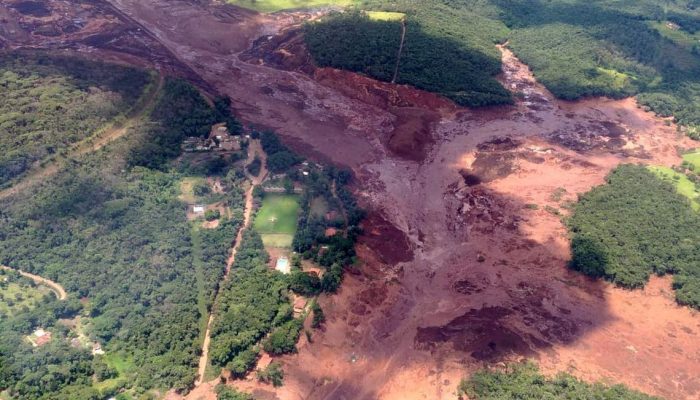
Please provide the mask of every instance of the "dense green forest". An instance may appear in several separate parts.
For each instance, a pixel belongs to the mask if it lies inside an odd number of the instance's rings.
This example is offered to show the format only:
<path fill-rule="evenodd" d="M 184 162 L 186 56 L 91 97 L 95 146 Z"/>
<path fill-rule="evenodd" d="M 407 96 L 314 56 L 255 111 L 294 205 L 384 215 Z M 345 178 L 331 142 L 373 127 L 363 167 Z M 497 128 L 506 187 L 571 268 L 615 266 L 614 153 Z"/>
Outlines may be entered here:
<path fill-rule="evenodd" d="M 363 13 L 356 12 L 333 15 L 315 23 L 307 24 L 305 30 L 306 43 L 317 64 L 359 72 L 380 80 L 393 81 L 396 69 L 395 82 L 442 94 L 463 105 L 476 106 L 511 103 L 510 95 L 493 77 L 500 72 L 500 62 L 495 52 L 482 52 L 486 46 L 474 46 L 472 33 L 460 23 L 454 26 L 455 31 L 448 35 L 442 30 L 451 22 L 455 22 L 462 15 L 444 14 L 421 8 L 422 13 L 408 14 L 405 22 L 395 21 L 375 20 Z M 489 32 L 489 26 L 484 26 L 484 32 L 479 33 L 478 44 L 491 34 L 491 45 L 499 37 L 497 32 Z M 398 61 L 403 22 L 406 26 L 405 43 Z"/>
<path fill-rule="evenodd" d="M 559 97 L 570 100 L 589 95 L 621 97 L 637 94 L 640 102 L 663 115 L 673 115 L 683 125 L 700 125 L 700 54 L 697 41 L 690 47 L 663 34 L 663 29 L 692 30 L 695 22 L 700 21 L 700 11 L 689 1 L 673 1 L 661 2 L 652 0 L 579 2 L 559 1 L 548 2 L 536 1 L 498 1 L 493 2 L 499 6 L 500 18 L 511 28 L 510 45 L 521 59 L 531 67 L 537 78 Z M 666 28 L 671 21 L 679 21 L 680 27 Z"/>
<path fill-rule="evenodd" d="M 700 239 L 700 215 L 691 207 L 690 200 L 678 193 L 673 185 L 658 178 L 644 166 L 624 165 L 619 167 L 608 176 L 606 185 L 600 186 L 581 196 L 568 222 L 572 235 L 572 268 L 592 276 L 603 277 L 625 287 L 642 287 L 651 274 L 674 274 L 673 285 L 678 303 L 700 308 L 700 248 L 696 245 Z"/>
<path fill-rule="evenodd" d="M 21 52 L 17 53 L 0 53 L 0 96 L 3 100 L 0 104 L 0 188 L 24 172 L 35 162 L 62 152 L 70 145 L 90 136 L 118 116 L 127 112 L 137 100 L 151 79 L 147 72 L 121 66 L 94 62 L 73 58 Z"/>
<path fill-rule="evenodd" d="M 407 0 L 391 1 L 368 0 L 357 3 L 357 9 L 405 12 L 406 36 L 396 81 L 445 95 L 460 104 L 471 106 L 498 104 L 509 101 L 509 96 L 493 78 L 500 70 L 500 57 L 494 45 L 505 42 L 530 67 L 538 79 L 560 98 L 573 99 L 593 95 L 604 95 L 616 98 L 637 95 L 640 103 L 665 116 L 673 115 L 681 124 L 691 126 L 700 125 L 700 38 L 697 34 L 700 23 L 700 8 L 691 0 L 599 0 L 594 2 L 563 0 L 429 0 L 418 2 Z M 391 81 L 399 49 L 401 22 L 373 20 L 363 13 L 354 11 L 331 16 L 306 26 L 306 42 L 317 64 L 360 72 L 381 80 Z"/>
<path fill-rule="evenodd" d="M 66 302 L 51 301 L 1 322 L 0 363 L 0 389 L 7 388 L 16 399 L 47 399 L 104 398 L 109 392 L 99 393 L 93 384 L 94 376 L 106 378 L 114 376 L 113 367 L 95 361 L 89 350 L 70 343 L 75 332 L 56 322 L 57 318 L 87 317 L 86 334 L 122 363 L 133 364 L 133 374 L 120 380 L 121 384 L 141 390 L 152 388 L 185 390 L 193 385 L 201 342 L 202 315 L 211 307 L 214 292 L 223 273 L 228 250 L 242 221 L 242 196 L 235 171 L 226 175 L 226 202 L 233 210 L 233 219 L 223 220 L 217 229 L 201 231 L 202 245 L 197 253 L 193 252 L 191 228 L 185 217 L 185 205 L 178 199 L 182 175 L 168 164 L 179 152 L 180 141 L 186 136 L 208 133 L 212 123 L 226 121 L 235 131 L 239 126 L 229 118 L 228 102 L 219 99 L 211 108 L 197 90 L 182 81 L 168 79 L 147 121 L 135 128 L 124 138 L 96 153 L 71 161 L 51 179 L 32 187 L 32 191 L 2 200 L 0 207 L 0 263 L 36 273 L 61 283 L 71 295 Z M 22 337 L 38 327 L 48 328 L 53 334 L 51 342 L 35 351 Z M 143 80 L 122 81 L 120 85 L 131 84 L 132 98 L 140 93 Z"/>
<path fill-rule="evenodd" d="M 216 315 L 211 330 L 210 358 L 213 365 L 226 368 L 236 377 L 244 376 L 254 365 L 259 352 L 258 343 L 273 327 L 279 327 L 292 320 L 292 311 L 287 294 L 288 284 L 284 275 L 278 272 L 269 270 L 267 263 L 269 256 L 265 250 L 260 236 L 252 229 L 248 229 L 244 233 L 230 276 L 219 293 L 216 308 Z M 292 346 L 296 344 L 295 336 Z"/>
<path fill-rule="evenodd" d="M 466 396 L 473 400 L 526 400 L 561 399 L 636 400 L 650 400 L 659 399 L 629 389 L 622 385 L 616 385 L 610 386 L 599 383 L 589 384 L 566 373 L 562 373 L 552 378 L 545 377 L 538 370 L 537 365 L 530 363 L 508 365 L 507 371 L 489 370 L 482 370 L 475 373 L 468 379 L 463 380 L 458 387 L 458 395 L 462 398 Z"/>

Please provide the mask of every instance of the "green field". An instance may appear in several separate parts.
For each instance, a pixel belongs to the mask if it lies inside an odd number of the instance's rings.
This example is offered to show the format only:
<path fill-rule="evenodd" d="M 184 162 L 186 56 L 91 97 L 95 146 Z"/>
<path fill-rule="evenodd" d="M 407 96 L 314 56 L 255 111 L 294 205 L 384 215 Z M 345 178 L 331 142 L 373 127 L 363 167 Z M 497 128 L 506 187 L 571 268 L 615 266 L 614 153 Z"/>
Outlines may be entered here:
<path fill-rule="evenodd" d="M 98 390 L 102 393 L 106 391 L 113 391 L 118 389 L 118 388 L 126 386 L 129 381 L 129 376 L 133 374 L 136 370 L 136 366 L 133 360 L 122 355 L 111 353 L 103 356 L 103 359 L 108 366 L 115 369 L 117 372 L 117 376 L 94 384 L 94 388 Z"/>
<path fill-rule="evenodd" d="M 339 6 L 343 7 L 348 6 L 355 2 L 352 0 L 229 0 L 227 3 L 261 12 L 274 12 L 292 9 L 299 9 L 329 6 Z"/>
<path fill-rule="evenodd" d="M 50 289 L 43 286 L 37 286 L 33 287 L 26 283 L 23 278 L 16 278 L 0 275 L 0 315 L 14 315 L 25 307 L 32 309 L 41 301 L 44 296 L 48 295 L 52 296 Z M 7 282 L 3 282 L 5 278 L 9 278 Z"/>
<path fill-rule="evenodd" d="M 286 247 L 290 246 L 296 229 L 299 212 L 299 198 L 295 195 L 274 195 L 267 194 L 263 200 L 262 205 L 256 216 L 254 223 L 254 227 L 261 236 L 266 246 L 277 247 Z"/>
<path fill-rule="evenodd" d="M 687 48 L 691 48 L 700 41 L 700 36 L 698 33 L 692 34 L 682 29 L 674 29 L 670 27 L 668 21 L 661 22 L 655 21 L 650 21 L 649 25 L 660 33 L 664 37 L 674 42 Z"/>
<path fill-rule="evenodd" d="M 664 180 L 673 184 L 676 188 L 678 192 L 692 201 L 692 206 L 696 211 L 700 211 L 700 204 L 698 200 L 699 193 L 694 184 L 685 174 L 677 172 L 670 168 L 661 166 L 649 166 L 648 169 Z"/>
<path fill-rule="evenodd" d="M 372 20 L 379 21 L 402 21 L 406 17 L 406 13 L 397 12 L 375 11 L 368 11 L 364 13 L 366 13 L 368 17 Z"/>
<path fill-rule="evenodd" d="M 696 151 L 698 152 L 689 153 L 682 156 L 683 160 L 689 163 L 694 166 L 695 171 L 696 171 L 700 172 L 700 151 Z"/>

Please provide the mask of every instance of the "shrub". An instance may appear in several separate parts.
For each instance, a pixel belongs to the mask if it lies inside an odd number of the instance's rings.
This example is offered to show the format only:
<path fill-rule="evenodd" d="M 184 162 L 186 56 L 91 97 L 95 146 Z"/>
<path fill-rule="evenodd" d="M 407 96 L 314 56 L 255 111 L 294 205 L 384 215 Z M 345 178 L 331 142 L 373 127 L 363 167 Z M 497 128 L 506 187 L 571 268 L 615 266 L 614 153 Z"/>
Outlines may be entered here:
<path fill-rule="evenodd" d="M 213 221 L 218 219 L 222 216 L 221 215 L 220 211 L 217 209 L 214 209 L 210 210 L 206 210 L 205 215 L 204 215 L 206 220 L 209 221 Z"/>
<path fill-rule="evenodd" d="M 258 381 L 266 383 L 271 384 L 275 387 L 280 387 L 283 385 L 284 373 L 281 366 L 278 362 L 272 362 L 263 370 L 257 370 Z"/>
<path fill-rule="evenodd" d="M 296 346 L 302 326 L 302 322 L 296 319 L 294 319 L 285 323 L 274 330 L 264 342 L 263 349 L 271 355 L 279 355 L 287 353 L 291 353 L 296 351 Z"/>

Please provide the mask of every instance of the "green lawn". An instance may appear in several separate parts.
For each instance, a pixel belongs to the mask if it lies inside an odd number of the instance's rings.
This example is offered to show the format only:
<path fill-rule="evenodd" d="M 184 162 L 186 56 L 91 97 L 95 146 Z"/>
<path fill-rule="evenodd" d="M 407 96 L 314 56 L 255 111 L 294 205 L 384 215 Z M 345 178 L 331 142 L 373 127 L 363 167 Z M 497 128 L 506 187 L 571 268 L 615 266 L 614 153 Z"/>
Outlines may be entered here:
<path fill-rule="evenodd" d="M 401 21 L 406 17 L 406 13 L 396 12 L 374 11 L 367 11 L 366 13 L 371 20 L 380 21 Z"/>
<path fill-rule="evenodd" d="M 700 35 L 696 33 L 697 34 L 691 34 L 681 29 L 673 29 L 668 26 L 667 21 L 661 22 L 652 21 L 648 22 L 650 26 L 658 31 L 661 35 L 670 40 L 678 44 L 687 48 L 692 48 L 693 45 L 698 43 L 700 39 Z"/>
<path fill-rule="evenodd" d="M 130 375 L 136 371 L 136 367 L 133 359 L 125 357 L 121 355 L 113 353 L 108 353 L 103 356 L 103 360 L 111 367 L 115 369 L 118 373 L 117 377 L 93 384 L 93 387 L 101 392 L 110 391 L 127 383 Z"/>
<path fill-rule="evenodd" d="M 194 194 L 194 187 L 197 185 L 201 185 L 206 184 L 206 179 L 199 177 L 187 177 L 182 179 L 180 183 L 180 189 L 181 193 L 179 197 L 182 201 L 189 204 L 194 204 L 202 199 Z"/>
<path fill-rule="evenodd" d="M 231 4 L 261 12 L 273 12 L 291 9 L 298 9 L 318 7 L 329 6 L 340 6 L 344 7 L 353 4 L 355 0 L 228 0 L 228 3 Z"/>
<path fill-rule="evenodd" d="M 254 223 L 254 227 L 261 236 L 266 246 L 275 247 L 287 247 L 291 246 L 293 236 L 296 231 L 297 222 L 299 211 L 299 198 L 295 195 L 285 195 L 269 194 L 264 197 L 261 207 L 256 216 Z"/>
<path fill-rule="evenodd" d="M 682 156 L 683 160 L 688 162 L 688 163 L 692 164 L 697 172 L 700 172 L 700 151 L 696 151 L 698 152 L 689 153 Z"/>
<path fill-rule="evenodd" d="M 673 183 L 676 187 L 678 192 L 691 200 L 693 209 L 700 212 L 700 204 L 698 201 L 699 194 L 695 187 L 695 183 L 691 182 L 685 174 L 679 173 L 668 167 L 656 166 L 648 166 L 648 169 L 664 180 Z"/>

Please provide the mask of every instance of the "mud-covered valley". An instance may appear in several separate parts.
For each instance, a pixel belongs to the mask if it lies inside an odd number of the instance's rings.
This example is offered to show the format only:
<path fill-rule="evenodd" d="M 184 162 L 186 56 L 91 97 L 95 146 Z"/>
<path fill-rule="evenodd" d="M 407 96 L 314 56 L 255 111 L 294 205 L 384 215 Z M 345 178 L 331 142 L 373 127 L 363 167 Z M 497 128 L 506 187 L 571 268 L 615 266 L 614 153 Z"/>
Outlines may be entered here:
<path fill-rule="evenodd" d="M 644 290 L 627 291 L 568 270 L 569 243 L 562 217 L 578 195 L 603 182 L 607 173 L 620 163 L 680 165 L 679 149 L 694 146 L 671 122 L 639 109 L 634 99 L 615 100 L 596 98 L 574 102 L 556 100 L 506 46 L 501 48 L 504 68 L 499 80 L 517 96 L 516 105 L 468 110 L 436 95 L 401 86 L 378 82 L 349 72 L 314 67 L 300 37 L 299 23 L 322 15 L 323 11 L 263 15 L 224 5 L 182 0 L 95 0 L 67 1 L 47 0 L 45 10 L 17 6 L 22 0 L 0 3 L 0 46 L 10 49 L 40 49 L 69 52 L 155 68 L 190 79 L 206 92 L 230 96 L 236 115 L 247 124 L 273 129 L 293 148 L 311 157 L 350 167 L 356 173 L 355 193 L 369 212 L 358 248 L 360 268 L 347 274 L 340 293 L 320 300 L 329 319 L 323 331 L 315 334 L 312 344 L 302 337 L 298 354 L 283 357 L 286 384 L 277 390 L 250 380 L 230 382 L 263 399 L 455 399 L 455 387 L 464 375 L 480 367 L 529 357 L 537 359 L 547 374 L 565 370 L 584 379 L 617 382 L 670 399 L 700 399 L 700 315 L 675 303 L 669 278 L 653 278 Z M 199 385 L 187 398 L 214 398 L 214 382 Z"/>

